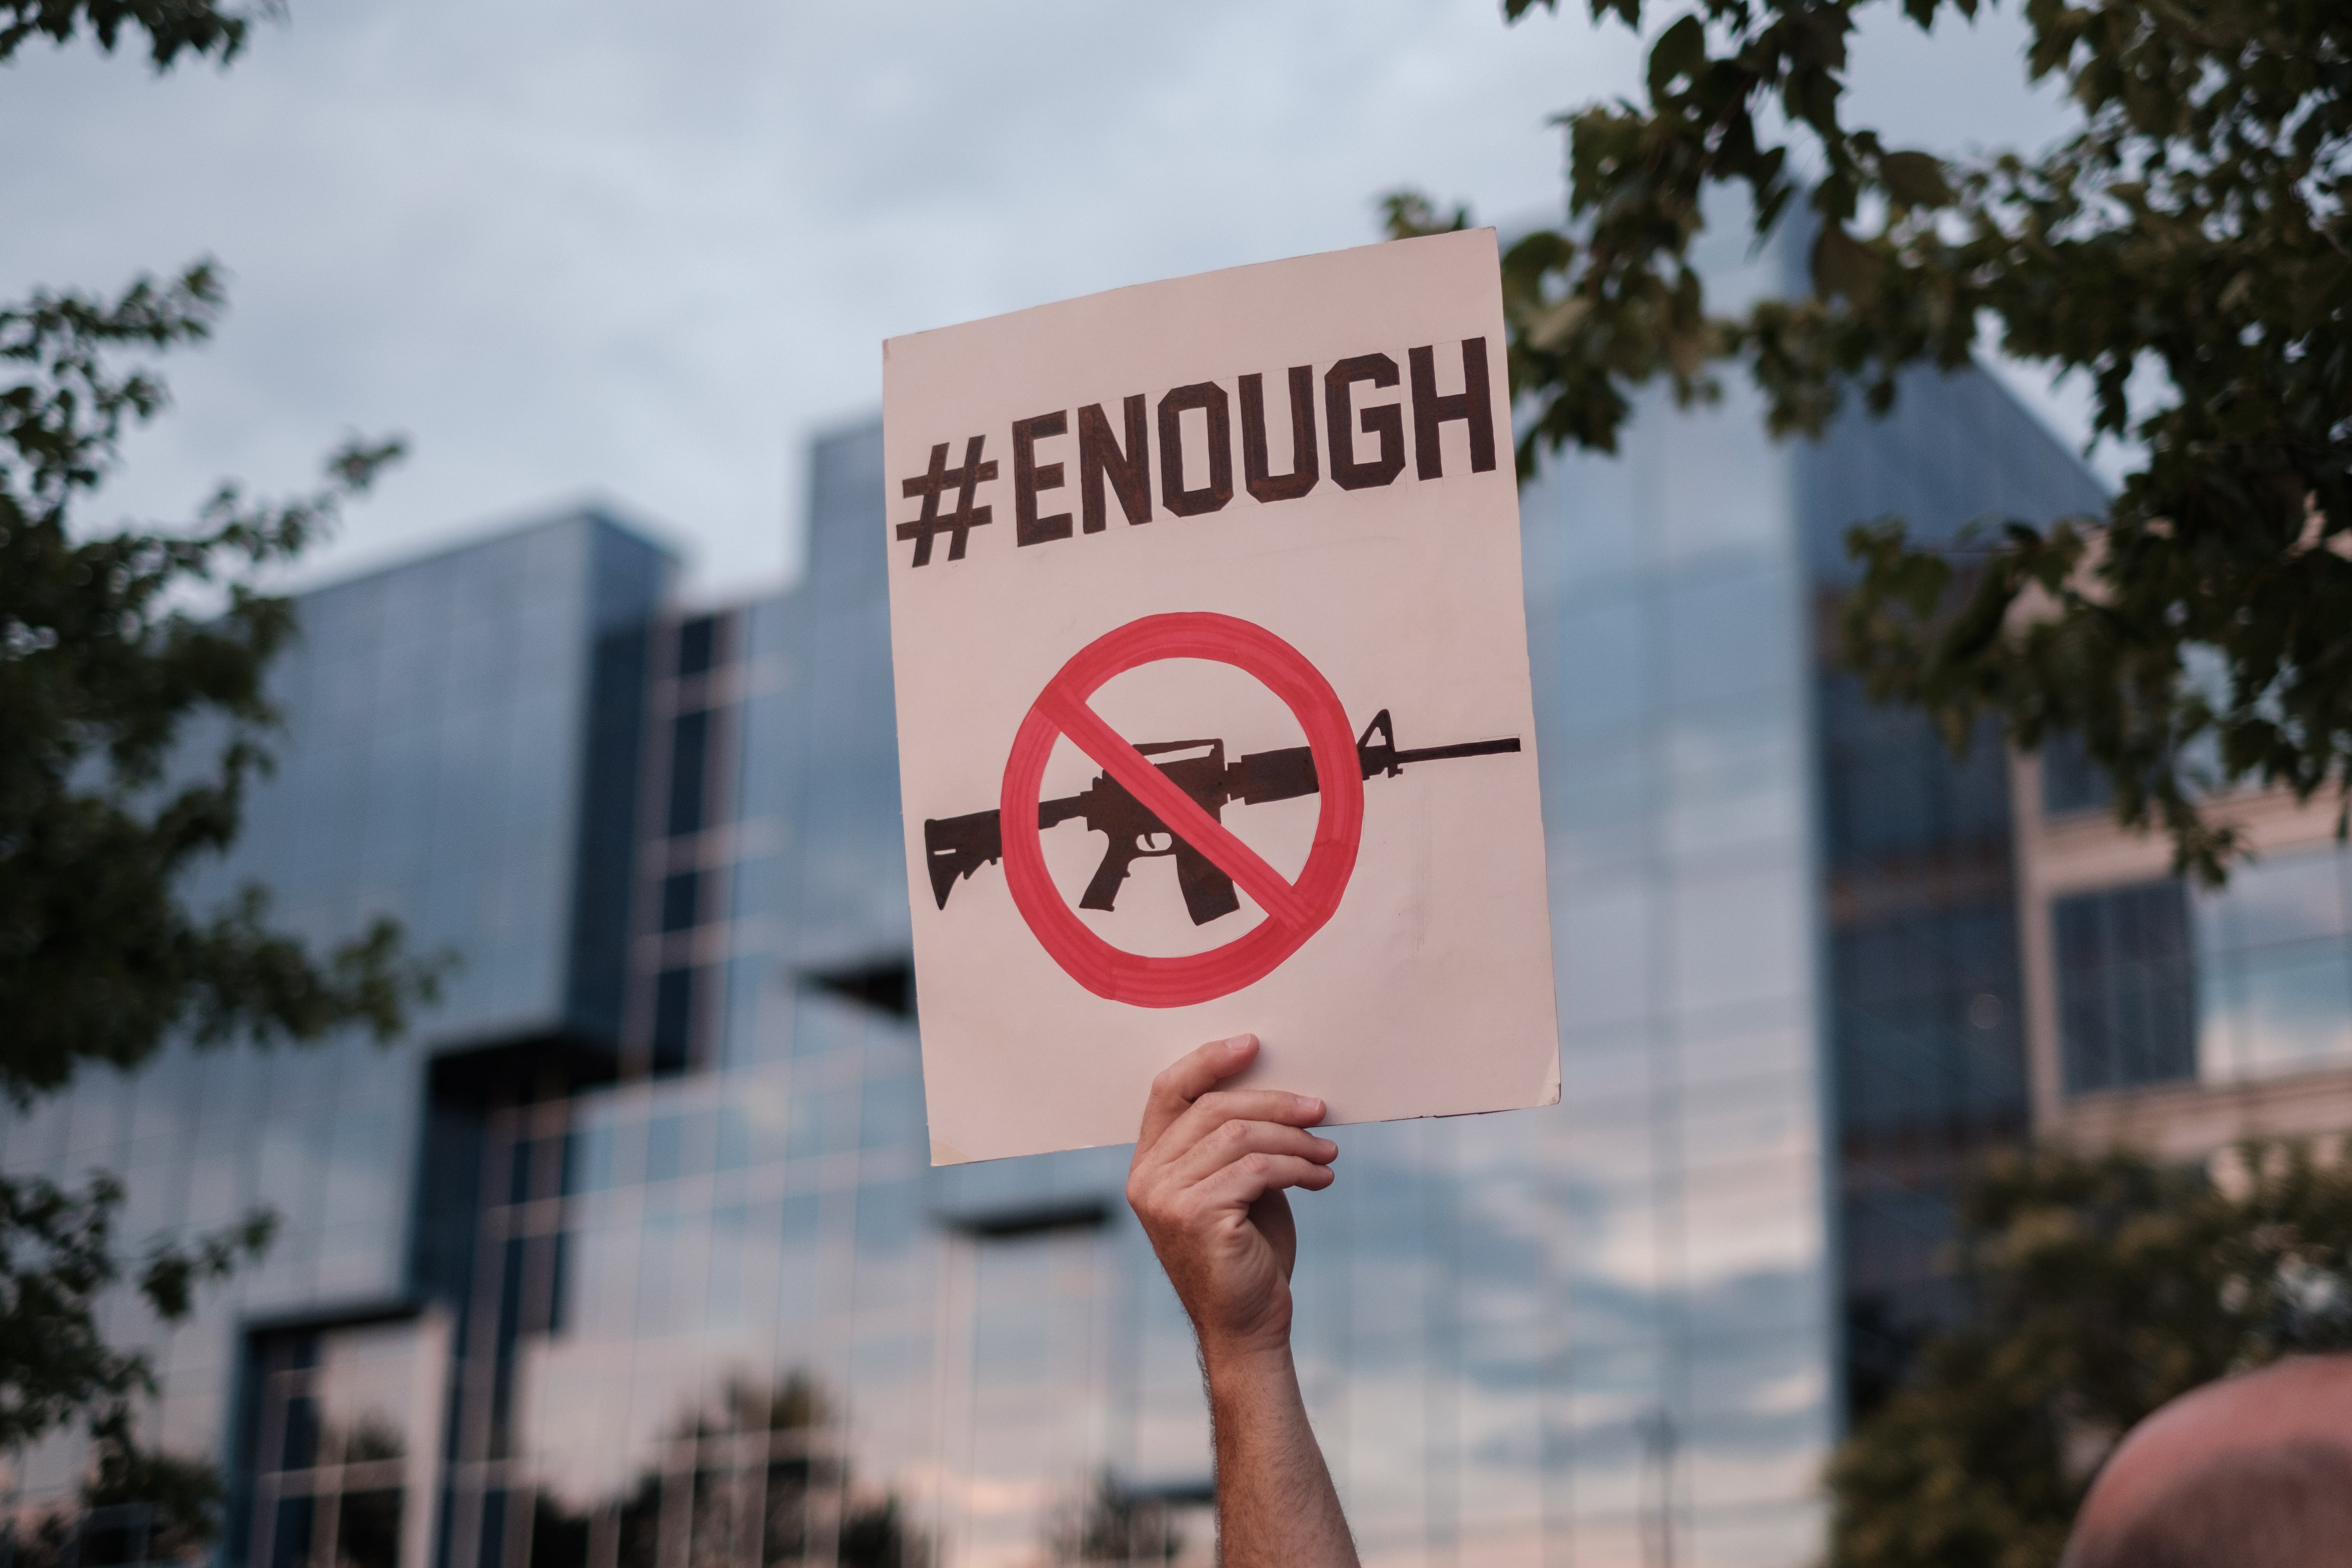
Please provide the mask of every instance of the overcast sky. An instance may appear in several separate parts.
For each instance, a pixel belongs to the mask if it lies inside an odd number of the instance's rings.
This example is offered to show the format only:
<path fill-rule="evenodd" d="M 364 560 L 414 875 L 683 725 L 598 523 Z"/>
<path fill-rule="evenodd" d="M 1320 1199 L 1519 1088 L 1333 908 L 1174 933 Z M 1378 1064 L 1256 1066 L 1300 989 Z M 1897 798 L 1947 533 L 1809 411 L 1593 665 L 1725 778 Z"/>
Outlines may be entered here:
<path fill-rule="evenodd" d="M 132 445 L 131 467 L 90 516 L 178 517 L 222 475 L 273 490 L 303 486 L 345 431 L 405 433 L 415 450 L 302 574 L 340 574 L 589 495 L 614 501 L 683 550 L 698 597 L 735 599 L 797 571 L 803 445 L 812 432 L 878 405 L 881 338 L 1123 284 L 1366 242 L 1378 194 L 1403 183 L 1470 201 L 1482 217 L 1525 217 L 1558 208 L 1561 144 L 1550 114 L 1635 87 L 1636 41 L 1570 8 L 1507 28 L 1496 0 L 294 0 L 288 23 L 261 27 L 237 64 L 152 76 L 138 58 L 31 46 L 0 77 L 1 298 L 37 283 L 103 287 L 209 254 L 233 276 L 233 311 L 215 343 L 170 365 L 178 407 Z M 2039 143 L 2061 123 L 2048 97 L 2025 90 L 2014 10 L 1926 38 L 1890 14 L 1866 34 L 1853 69 L 1857 115 L 1910 144 Z"/>

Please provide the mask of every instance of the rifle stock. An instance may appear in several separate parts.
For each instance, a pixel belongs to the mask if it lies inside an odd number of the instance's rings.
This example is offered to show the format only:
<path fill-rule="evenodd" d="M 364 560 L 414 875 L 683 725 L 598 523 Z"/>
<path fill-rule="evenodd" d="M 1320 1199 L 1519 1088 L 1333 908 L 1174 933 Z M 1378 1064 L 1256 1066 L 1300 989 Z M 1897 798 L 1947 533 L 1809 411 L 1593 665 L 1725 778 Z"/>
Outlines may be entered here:
<path fill-rule="evenodd" d="M 1000 813 L 991 810 L 944 819 L 928 819 L 923 823 L 927 868 L 939 908 L 943 910 L 954 882 L 975 874 L 981 868 L 1002 858 Z M 1040 803 L 1039 826 L 1042 831 L 1084 813 L 1087 794 Z"/>
<path fill-rule="evenodd" d="M 997 811 L 988 811 L 944 819 L 926 819 L 924 829 L 927 868 L 939 907 L 943 910 L 955 881 L 976 873 L 982 866 L 1002 858 L 1001 826 Z"/>

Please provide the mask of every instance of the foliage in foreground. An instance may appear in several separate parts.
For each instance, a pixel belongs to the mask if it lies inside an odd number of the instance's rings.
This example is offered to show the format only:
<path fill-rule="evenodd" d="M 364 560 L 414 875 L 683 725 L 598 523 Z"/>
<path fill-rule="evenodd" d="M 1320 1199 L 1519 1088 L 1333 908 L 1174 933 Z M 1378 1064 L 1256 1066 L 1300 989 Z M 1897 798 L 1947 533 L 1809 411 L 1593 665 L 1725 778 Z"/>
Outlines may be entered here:
<path fill-rule="evenodd" d="M 94 531 L 79 513 L 119 464 L 121 437 L 166 405 L 152 356 L 207 338 L 224 303 L 217 270 L 203 263 L 169 280 L 141 279 L 111 300 L 65 289 L 0 305 L 0 1093 L 16 1110 L 66 1089 L 85 1068 L 136 1068 L 170 1040 L 314 1040 L 353 1024 L 389 1039 L 411 1003 L 430 996 L 440 966 L 404 957 L 398 928 L 383 921 L 323 958 L 269 924 L 266 895 L 248 887 L 218 910 L 191 911 L 180 898 L 190 872 L 235 841 L 247 783 L 268 767 L 266 667 L 294 631 L 290 605 L 254 586 L 256 573 L 294 558 L 400 449 L 398 442 L 352 442 L 331 459 L 324 486 L 290 502 L 259 502 L 224 484 L 188 526 Z M 208 1236 L 150 1241 L 134 1259 L 115 1235 L 123 1193 L 112 1176 L 94 1172 L 80 1188 L 34 1176 L 0 1179 L 0 1447 L 11 1448 L 81 1422 L 93 1438 L 84 1504 L 144 1503 L 159 1514 L 151 1553 L 186 1554 L 211 1536 L 220 1494 L 210 1467 L 140 1447 L 131 1412 L 152 1381 L 145 1356 L 108 1344 L 99 1328 L 100 1298 L 127 1284 L 166 1325 L 188 1315 L 193 1289 L 262 1250 L 274 1223 L 262 1212 Z M 239 7 L 201 0 L 0 0 L 0 65 L 36 38 L 63 45 L 87 36 L 106 52 L 139 35 L 159 72 L 184 56 L 229 60 L 275 3 Z"/>
<path fill-rule="evenodd" d="M 37 1439 L 96 1403 L 111 1411 L 152 1383 L 145 1356 L 108 1346 L 99 1330 L 98 1299 L 130 1275 L 140 1296 L 161 1321 L 173 1324 L 187 1318 L 197 1285 L 221 1277 L 267 1247 L 276 1222 L 264 1213 L 185 1245 L 163 1240 L 152 1245 L 134 1274 L 119 1252 L 114 1225 L 123 1196 L 119 1182 L 100 1173 L 79 1191 L 34 1176 L 0 1181 L 0 1449 L 11 1450 Z"/>
<path fill-rule="evenodd" d="M 213 55 L 224 66 L 242 51 L 255 21 L 280 17 L 284 10 L 282 0 L 261 0 L 250 6 L 221 5 L 214 0 L 0 0 L 0 63 L 10 59 L 25 42 L 42 37 L 60 47 L 86 35 L 104 52 L 113 53 L 128 29 L 145 36 L 151 63 L 159 72 L 171 68 L 184 53 L 200 58 Z"/>
<path fill-rule="evenodd" d="M 123 427 L 160 410 L 164 388 L 145 368 L 118 369 L 114 356 L 202 340 L 222 303 L 215 273 L 201 265 L 167 285 L 142 279 L 113 301 L 45 292 L 0 312 L 0 1089 L 19 1105 L 64 1088 L 85 1063 L 136 1068 L 176 1033 L 206 1044 L 238 1037 L 312 1039 L 352 1021 L 388 1039 L 400 1026 L 404 1002 L 430 989 L 431 972 L 400 959 L 398 928 L 383 921 L 320 963 L 297 940 L 270 930 L 264 891 L 249 887 L 222 910 L 191 912 L 178 893 L 191 871 L 235 841 L 247 783 L 268 764 L 266 666 L 294 631 L 291 605 L 250 585 L 251 572 L 296 556 L 401 447 L 352 443 L 331 459 L 327 486 L 290 503 L 255 503 L 226 485 L 203 507 L 195 529 L 82 535 L 70 510 L 114 468 Z M 224 585 L 225 607 L 193 609 L 190 593 Z M 208 756 L 190 754 L 207 721 L 218 733 Z"/>
<path fill-rule="evenodd" d="M 1829 1479 L 1837 1508 L 1832 1568 L 2053 1568 L 2075 1509 L 2097 1467 L 2130 1426 L 2191 1387 L 2292 1354 L 2352 1349 L 2352 1159 L 2323 1163 L 2303 1146 L 2253 1146 L 2221 1163 L 2223 1182 L 2199 1167 L 2168 1167 L 2125 1151 L 2093 1156 L 2052 1150 L 1997 1157 L 1964 1195 L 1957 1264 L 1973 1304 L 1967 1324 L 1927 1342 L 1913 1378 L 1857 1426 L 1832 1460 Z"/>
<path fill-rule="evenodd" d="M 1922 705 L 1958 748 L 1990 713 L 2023 749 L 2071 731 L 2115 781 L 2117 816 L 2169 834 L 2179 868 L 2218 880 L 2241 841 L 2199 803 L 2231 784 L 2352 790 L 2352 8 L 2336 0 L 2024 0 L 2030 78 L 2063 81 L 2074 126 L 2051 148 L 1968 153 L 1895 148 L 1844 114 L 1849 46 L 1863 16 L 1896 0 L 1588 0 L 1593 17 L 1659 30 L 1647 54 L 1646 101 L 1595 104 L 1559 117 L 1570 133 L 1569 225 L 1518 238 L 1503 262 L 1513 385 L 1531 419 L 1518 450 L 1523 476 L 1547 446 L 1612 449 L 1638 385 L 1663 378 L 1684 402 L 1715 395 L 1712 363 L 1739 361 L 1764 391 L 1774 432 L 1818 432 L 1852 390 L 1883 411 L 1906 366 L 1959 367 L 1987 333 L 2022 363 L 2089 378 L 2098 435 L 2135 442 L 2146 454 L 2104 517 L 2000 524 L 1955 548 L 1917 542 L 1898 519 L 1857 530 L 1850 542 L 1865 573 L 1843 620 L 1846 650 L 1877 696 Z M 1688 257 L 1710 185 L 1743 186 L 1757 237 L 1799 212 L 1811 228 L 1811 294 L 1714 315 Z M 1407 235 L 1467 221 L 1406 192 L 1388 199 L 1391 233 Z M 1899 0 L 1902 17 L 1926 30 L 1973 21 L 1979 0 Z M 1504 0 L 1513 20 L 1558 0 Z"/>
<path fill-rule="evenodd" d="M 141 280 L 112 302 L 49 292 L 1 310 L 0 473 L 0 1093 L 19 1109 L 66 1088 L 84 1067 L 136 1068 L 172 1038 L 312 1040 L 354 1022 L 390 1038 L 410 1000 L 431 994 L 436 967 L 403 957 L 398 928 L 383 921 L 322 961 L 268 925 L 266 896 L 248 887 L 220 910 L 191 911 L 179 895 L 188 873 L 234 842 L 246 782 L 267 764 L 265 666 L 293 629 L 289 605 L 250 587 L 243 574 L 292 556 L 397 447 L 356 446 L 337 456 L 326 489 L 289 504 L 255 504 L 224 486 L 192 530 L 79 536 L 69 510 L 112 469 L 122 427 L 160 409 L 164 390 L 144 369 L 117 370 L 110 357 L 131 348 L 160 349 L 204 337 L 220 303 L 211 269 L 198 267 L 170 285 Z M 189 1287 L 259 1251 L 270 1230 L 263 1214 L 188 1244 L 160 1241 L 136 1267 L 116 1252 L 121 1186 L 100 1172 L 79 1190 L 30 1175 L 0 1179 L 0 1444 L 31 1442 L 87 1412 L 113 1412 L 147 1384 L 144 1358 L 107 1346 L 97 1327 L 99 1298 L 129 1276 L 163 1321 L 186 1315 Z M 206 614 L 189 607 L 189 593 L 226 579 L 226 607 Z M 191 739 L 208 721 L 218 750 L 192 756 Z"/>

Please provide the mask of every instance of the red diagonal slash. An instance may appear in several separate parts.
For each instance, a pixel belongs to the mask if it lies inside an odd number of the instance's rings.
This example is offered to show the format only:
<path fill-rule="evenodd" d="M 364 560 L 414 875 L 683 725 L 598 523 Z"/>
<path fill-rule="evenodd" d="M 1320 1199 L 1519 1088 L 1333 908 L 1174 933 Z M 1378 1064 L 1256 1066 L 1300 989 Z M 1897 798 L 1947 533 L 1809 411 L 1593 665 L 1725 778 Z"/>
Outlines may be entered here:
<path fill-rule="evenodd" d="M 1189 611 L 1146 616 L 1102 635 L 1072 656 L 1032 705 L 1013 735 L 998 798 L 1006 884 L 1020 915 L 1047 953 L 1073 981 L 1097 996 L 1131 1006 L 1182 1008 L 1234 994 L 1266 977 L 1331 920 L 1347 888 L 1360 844 L 1363 796 L 1359 753 L 1349 718 L 1327 679 L 1295 647 L 1255 624 L 1214 612 Z M 1124 670 L 1167 659 L 1197 659 L 1231 666 L 1260 682 L 1286 706 L 1307 738 L 1320 784 L 1315 839 L 1297 881 L 1285 880 L 1089 710 L 1087 702 L 1104 683 Z M 1210 951 L 1169 957 L 1133 953 L 1105 940 L 1070 909 L 1048 874 L 1036 820 L 1044 773 L 1057 741 L 1066 735 L 1176 834 L 1222 868 L 1267 912 L 1251 930 Z"/>
<path fill-rule="evenodd" d="M 1313 917 L 1293 885 L 1255 851 L 1211 816 L 1072 692 L 1064 678 L 1058 678 L 1043 691 L 1036 705 L 1062 732 L 1158 817 L 1168 829 L 1217 865 L 1276 921 L 1294 929 L 1307 927 Z"/>

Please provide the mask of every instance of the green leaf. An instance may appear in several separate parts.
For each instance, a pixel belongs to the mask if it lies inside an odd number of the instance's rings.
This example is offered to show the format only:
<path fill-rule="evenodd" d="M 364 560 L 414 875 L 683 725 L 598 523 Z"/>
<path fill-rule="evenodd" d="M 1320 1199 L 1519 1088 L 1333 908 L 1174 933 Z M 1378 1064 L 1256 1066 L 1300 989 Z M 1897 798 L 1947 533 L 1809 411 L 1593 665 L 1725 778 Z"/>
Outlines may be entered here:
<path fill-rule="evenodd" d="M 1816 237 L 1810 260 L 1815 290 L 1824 297 L 1857 298 L 1866 291 L 1874 277 L 1876 264 L 1871 251 L 1847 233 L 1842 224 L 1825 221 Z"/>
<path fill-rule="evenodd" d="M 1929 154 L 1914 151 L 1886 153 L 1879 161 L 1879 173 L 1882 184 L 1895 199 L 1909 206 L 1927 208 L 1948 206 L 1955 199 L 1955 193 L 1947 179 L 1941 161 Z"/>
<path fill-rule="evenodd" d="M 1707 58 L 1705 26 L 1697 14 L 1687 14 L 1668 27 L 1653 47 L 1648 58 L 1647 81 L 1649 93 L 1654 103 L 1670 96 L 1676 79 L 1696 78 Z"/>
<path fill-rule="evenodd" d="M 1389 238 L 1399 239 L 1457 231 L 1468 227 L 1470 220 L 1468 206 L 1457 204 L 1448 213 L 1424 193 L 1402 187 L 1380 198 L 1383 229 Z"/>
<path fill-rule="evenodd" d="M 85 26 L 102 52 L 112 53 L 126 25 L 146 34 L 150 61 L 159 72 L 169 68 L 182 54 L 215 57 L 225 65 L 241 53 L 253 21 L 283 17 L 283 0 L 263 0 L 248 8 L 223 6 L 211 0 L 0 0 L 0 63 L 10 59 L 24 42 L 43 35 L 60 46 L 73 39 Z"/>
<path fill-rule="evenodd" d="M 1591 300 L 1582 296 L 1571 294 L 1538 312 L 1527 325 L 1524 337 L 1532 346 L 1549 352 L 1558 352 L 1570 342 L 1591 312 Z"/>

